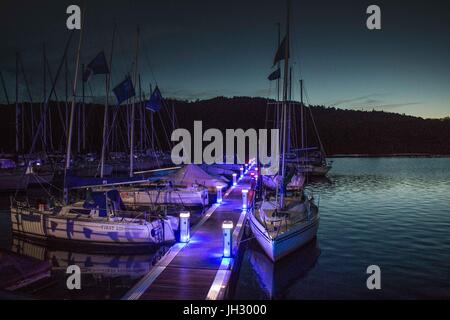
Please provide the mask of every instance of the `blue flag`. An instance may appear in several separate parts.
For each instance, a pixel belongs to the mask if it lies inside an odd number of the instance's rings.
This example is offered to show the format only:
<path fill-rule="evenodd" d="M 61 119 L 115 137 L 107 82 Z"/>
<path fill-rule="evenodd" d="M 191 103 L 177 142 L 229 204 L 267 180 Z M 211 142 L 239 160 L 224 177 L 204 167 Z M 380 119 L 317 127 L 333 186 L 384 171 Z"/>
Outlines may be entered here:
<path fill-rule="evenodd" d="M 162 101 L 162 96 L 158 86 L 156 86 L 149 100 L 146 105 L 146 109 L 152 111 L 152 112 L 156 112 L 160 110 L 161 109 Z"/>
<path fill-rule="evenodd" d="M 124 81 L 123 81 L 116 86 L 113 90 L 113 91 L 116 96 L 118 104 L 119 105 L 130 98 L 135 96 L 135 90 L 132 82 L 130 76 L 127 76 Z"/>
<path fill-rule="evenodd" d="M 107 74 L 109 73 L 109 69 L 104 52 L 105 51 L 101 51 L 86 67 L 83 74 L 83 82 L 84 82 L 88 81 L 92 74 Z"/>
<path fill-rule="evenodd" d="M 287 36 L 285 36 L 277 50 L 276 54 L 274 58 L 273 67 L 278 62 L 285 59 L 286 54 L 286 49 L 288 50 L 287 53 L 288 59 L 289 57 L 289 40 Z"/>
<path fill-rule="evenodd" d="M 281 68 L 277 68 L 276 70 L 271 73 L 268 77 L 268 80 L 272 81 L 273 80 L 279 79 L 281 74 L 280 69 Z"/>

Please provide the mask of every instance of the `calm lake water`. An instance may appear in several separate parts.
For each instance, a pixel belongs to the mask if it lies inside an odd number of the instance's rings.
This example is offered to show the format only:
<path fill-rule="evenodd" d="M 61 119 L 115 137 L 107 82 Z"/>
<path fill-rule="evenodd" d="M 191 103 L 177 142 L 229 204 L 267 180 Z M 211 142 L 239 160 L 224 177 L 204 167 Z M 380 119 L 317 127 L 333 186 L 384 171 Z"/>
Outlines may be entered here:
<path fill-rule="evenodd" d="M 317 240 L 284 261 L 273 265 L 261 252 L 256 244 L 250 241 L 244 255 L 235 293 L 235 299 L 265 298 L 284 299 L 396 299 L 450 299 L 450 158 L 335 158 L 329 179 L 312 182 L 311 190 L 320 195 L 320 206 L 321 220 Z M 367 275 L 366 270 L 369 265 L 378 265 L 381 270 L 381 290 L 368 290 L 366 286 Z"/>
<path fill-rule="evenodd" d="M 335 158 L 329 178 L 312 182 L 310 187 L 320 198 L 321 221 L 317 240 L 275 265 L 269 261 L 253 240 L 246 242 L 246 248 L 234 294 L 234 299 L 380 299 L 404 298 L 409 299 L 450 299 L 450 158 Z M 23 293 L 42 298 L 119 298 L 148 271 L 160 258 L 164 250 L 141 255 L 119 254 L 95 254 L 69 250 L 65 248 L 49 248 L 13 239 L 10 232 L 8 211 L 9 199 L 4 194 L 1 199 L 0 228 L 0 246 L 13 249 L 27 255 L 49 260 L 53 266 L 52 281 L 46 285 L 28 290 Z M 65 287 L 65 266 L 75 263 L 79 264 L 82 270 L 84 290 L 69 292 Z M 366 286 L 367 275 L 366 270 L 369 265 L 378 265 L 381 269 L 381 290 L 368 290 Z"/>

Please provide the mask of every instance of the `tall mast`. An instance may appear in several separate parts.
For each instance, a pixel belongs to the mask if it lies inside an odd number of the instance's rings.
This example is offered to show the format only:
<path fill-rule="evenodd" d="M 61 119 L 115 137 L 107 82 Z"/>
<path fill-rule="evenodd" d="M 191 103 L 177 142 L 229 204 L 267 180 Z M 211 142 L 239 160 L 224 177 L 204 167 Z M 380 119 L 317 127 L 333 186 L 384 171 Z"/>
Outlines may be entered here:
<path fill-rule="evenodd" d="M 284 70 L 283 93 L 282 118 L 282 147 L 281 176 L 281 180 L 282 188 L 280 196 L 280 208 L 284 208 L 284 200 L 285 192 L 283 184 L 284 184 L 285 172 L 285 164 L 286 142 L 286 130 L 287 102 L 288 84 L 289 62 L 289 25 L 290 21 L 289 17 L 290 11 L 290 2 L 291 1 L 287 0 L 287 6 L 286 33 L 286 37 L 284 53 L 285 53 L 284 62 Z"/>
<path fill-rule="evenodd" d="M 279 129 L 280 121 L 280 106 L 278 102 L 276 105 L 275 125 L 276 126 L 274 127 Z M 278 77 L 277 82 L 277 102 L 281 101 L 280 100 L 280 77 Z M 279 22 L 277 23 L 278 29 L 278 43 L 277 48 L 281 47 L 280 46 L 281 38 L 281 32 L 280 28 L 281 26 Z M 278 71 L 280 68 L 280 61 L 278 61 L 277 66 Z"/>
<path fill-rule="evenodd" d="M 46 66 L 46 47 L 44 42 L 43 44 L 43 95 L 43 106 L 41 112 L 41 117 L 43 117 L 42 136 L 43 145 L 42 146 L 42 150 L 44 151 L 46 150 L 47 130 L 47 115 L 44 111 L 45 105 L 47 103 L 46 88 L 47 77 L 46 75 L 47 71 Z"/>
<path fill-rule="evenodd" d="M 105 87 L 106 93 L 104 113 L 103 132 L 102 144 L 101 157 L 101 164 L 100 177 L 103 178 L 104 176 L 104 167 L 106 147 L 108 142 L 107 143 L 108 114 L 108 105 L 109 91 L 110 81 L 112 70 L 112 66 L 113 52 L 115 35 L 116 25 L 114 22 L 113 31 L 113 35 L 112 37 L 111 48 L 109 66 L 109 72 L 105 76 Z"/>
<path fill-rule="evenodd" d="M 150 112 L 150 116 L 151 130 L 151 146 L 153 154 L 155 152 L 154 141 L 154 117 L 153 112 Z M 150 100 L 153 91 L 152 90 L 152 86 L 153 85 L 149 84 L 149 98 Z"/>
<path fill-rule="evenodd" d="M 68 138 L 66 154 L 66 160 L 64 176 L 64 202 L 68 204 L 68 191 L 66 181 L 67 170 L 70 169 L 71 152 L 72 142 L 72 137 L 74 114 L 75 108 L 77 85 L 78 81 L 78 72 L 80 60 L 80 54 L 82 42 L 83 33 L 84 25 L 83 27 L 86 10 L 86 7 L 84 7 L 82 22 L 76 58 L 75 70 L 72 94 L 72 99 L 70 111 Z"/>
<path fill-rule="evenodd" d="M 290 67 L 289 72 L 289 102 L 287 106 L 288 110 L 287 117 L 287 149 L 286 147 L 287 152 L 290 152 L 291 148 L 291 140 L 292 112 L 292 103 L 291 105 L 292 97 L 292 67 Z"/>
<path fill-rule="evenodd" d="M 143 147 L 143 132 L 144 124 L 143 126 L 144 120 L 144 113 L 142 101 L 142 93 L 141 80 L 141 76 L 139 73 L 138 77 L 139 87 L 139 110 L 140 128 L 140 148 L 141 152 L 144 148 Z"/>
<path fill-rule="evenodd" d="M 33 108 L 33 100 L 29 85 L 25 71 L 22 59 L 22 57 L 19 58 L 21 73 L 23 78 L 27 93 L 30 103 L 31 133 L 31 137 L 34 137 L 35 131 L 35 124 Z M 22 144 L 22 149 L 25 150 L 25 145 L 23 141 Z M 22 117 L 24 117 L 24 110 L 22 110 Z M 22 133 L 23 131 L 25 126 L 23 125 L 22 126 Z M 24 135 L 21 140 L 24 141 Z M 24 122 L 22 119 L 22 125 Z"/>
<path fill-rule="evenodd" d="M 300 101 L 301 107 L 300 111 L 301 121 L 300 126 L 301 124 L 301 149 L 304 150 L 305 146 L 304 127 L 304 115 L 303 96 L 303 79 L 300 79 Z M 304 152 L 303 150 L 302 152 Z"/>
<path fill-rule="evenodd" d="M 64 63 L 65 73 L 64 71 L 65 75 L 65 122 L 66 140 L 68 136 L 68 131 L 69 123 L 68 125 L 69 119 L 69 114 L 68 95 L 68 63 L 67 56 Z"/>
<path fill-rule="evenodd" d="M 133 178 L 134 156 L 134 133 L 135 111 L 135 104 L 136 100 L 134 95 L 132 100 L 131 117 L 130 139 L 130 169 L 129 176 Z M 139 37 L 139 27 L 137 28 L 136 49 L 135 57 L 134 70 L 134 84 L 138 83 L 137 82 L 137 69 L 138 59 Z"/>
<path fill-rule="evenodd" d="M 19 85 L 18 80 L 18 63 L 19 55 L 17 51 L 16 53 L 16 58 L 15 79 L 15 147 L 16 155 L 18 155 L 19 151 L 19 122 L 20 112 L 18 104 L 18 93 L 19 89 L 18 88 Z"/>
<path fill-rule="evenodd" d="M 85 123 L 86 125 L 85 110 L 85 83 L 86 82 L 82 81 L 82 124 L 83 122 L 82 131 L 82 149 L 85 153 L 86 149 L 86 139 L 85 141 L 86 135 L 86 128 Z M 85 66 L 83 63 L 82 68 L 82 74 L 84 74 L 85 70 Z"/>

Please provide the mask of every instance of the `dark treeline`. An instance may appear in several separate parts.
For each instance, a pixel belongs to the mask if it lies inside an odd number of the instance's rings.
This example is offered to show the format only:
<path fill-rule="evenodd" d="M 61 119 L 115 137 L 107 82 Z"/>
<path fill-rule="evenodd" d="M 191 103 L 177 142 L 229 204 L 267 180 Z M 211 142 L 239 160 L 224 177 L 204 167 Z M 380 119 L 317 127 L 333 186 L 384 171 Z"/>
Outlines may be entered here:
<path fill-rule="evenodd" d="M 364 111 L 346 110 L 320 106 L 312 106 L 311 110 L 327 154 L 367 154 L 371 155 L 390 154 L 425 154 L 450 155 L 450 119 L 426 119 L 380 111 Z M 273 123 L 273 106 L 267 105 L 267 100 L 262 98 L 237 97 L 231 98 L 218 97 L 208 100 L 199 100 L 192 102 L 166 99 L 164 108 L 153 118 L 158 138 L 157 147 L 164 149 L 169 147 L 166 136 L 171 134 L 172 128 L 171 119 L 172 105 L 175 110 L 177 127 L 192 129 L 194 120 L 203 120 L 203 130 L 210 128 L 218 128 L 225 132 L 225 128 L 265 128 L 269 118 L 269 128 Z M 86 104 L 86 152 L 100 152 L 103 118 L 103 106 Z M 0 120 L 0 152 L 13 152 L 15 147 L 15 118 L 14 105 L 3 105 Z M 65 114 L 65 103 L 51 102 L 50 107 L 52 118 L 52 130 L 53 150 L 64 150 L 65 142 L 64 128 Z M 28 152 L 31 136 L 31 106 L 35 111 L 35 128 L 38 124 L 40 104 L 32 105 L 24 103 L 24 117 L 25 147 L 22 152 Z M 119 148 L 127 150 L 125 113 L 126 107 L 110 107 L 121 113 L 115 127 L 116 132 L 121 132 L 116 141 L 122 141 Z M 308 112 L 306 119 L 307 126 L 306 135 L 308 145 L 317 145 Z M 293 140 L 299 139 L 299 113 L 297 109 L 293 118 L 293 130 L 297 133 Z M 74 126 L 74 136 L 73 148 L 77 151 L 77 126 Z M 136 120 L 136 140 L 139 144 L 139 120 Z M 145 116 L 149 127 L 149 110 Z M 40 141 L 37 149 L 41 148 Z"/>

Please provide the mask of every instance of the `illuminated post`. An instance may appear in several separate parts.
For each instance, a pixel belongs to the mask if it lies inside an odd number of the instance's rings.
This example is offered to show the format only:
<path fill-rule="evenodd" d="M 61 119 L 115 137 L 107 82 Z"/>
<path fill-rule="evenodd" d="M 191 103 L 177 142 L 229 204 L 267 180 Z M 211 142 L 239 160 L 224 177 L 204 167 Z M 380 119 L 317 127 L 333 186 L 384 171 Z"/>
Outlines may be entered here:
<path fill-rule="evenodd" d="M 243 209 L 247 209 L 247 200 L 248 190 L 246 189 L 242 189 L 242 207 Z"/>
<path fill-rule="evenodd" d="M 244 174 L 243 171 L 244 173 L 244 167 L 240 167 L 240 179 L 242 179 Z"/>
<path fill-rule="evenodd" d="M 237 174 L 235 173 L 232 174 L 233 180 L 233 186 L 236 186 L 237 184 Z"/>
<path fill-rule="evenodd" d="M 231 257 L 232 253 L 232 236 L 233 222 L 231 221 L 225 220 L 222 225 L 223 235 L 223 258 L 227 258 Z"/>
<path fill-rule="evenodd" d="M 217 197 L 216 202 L 217 204 L 221 204 L 222 202 L 222 186 L 216 186 Z"/>
<path fill-rule="evenodd" d="M 190 212 L 181 212 L 179 216 L 180 218 L 180 242 L 185 243 L 189 242 L 190 238 Z"/>

